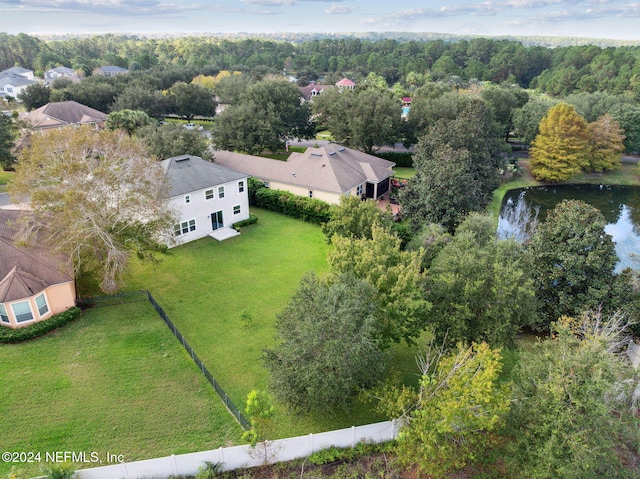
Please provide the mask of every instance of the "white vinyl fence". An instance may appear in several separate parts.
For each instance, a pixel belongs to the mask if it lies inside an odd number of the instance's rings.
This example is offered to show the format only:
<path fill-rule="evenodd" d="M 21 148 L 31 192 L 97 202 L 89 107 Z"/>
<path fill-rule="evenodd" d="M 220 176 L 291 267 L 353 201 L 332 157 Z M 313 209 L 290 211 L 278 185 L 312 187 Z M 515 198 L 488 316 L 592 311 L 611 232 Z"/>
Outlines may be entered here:
<path fill-rule="evenodd" d="M 379 423 L 315 434 L 260 443 L 254 448 L 247 445 L 223 448 L 212 450 L 133 462 L 116 464 L 77 471 L 79 479 L 164 479 L 171 475 L 194 476 L 206 462 L 219 463 L 224 471 L 257 466 L 301 458 L 332 446 L 341 447 L 354 447 L 358 442 L 377 443 L 391 441 L 397 436 L 399 423 L 394 420 Z"/>
<path fill-rule="evenodd" d="M 627 352 L 629 359 L 631 363 L 635 369 L 640 369 L 640 346 L 630 340 L 628 347 Z"/>

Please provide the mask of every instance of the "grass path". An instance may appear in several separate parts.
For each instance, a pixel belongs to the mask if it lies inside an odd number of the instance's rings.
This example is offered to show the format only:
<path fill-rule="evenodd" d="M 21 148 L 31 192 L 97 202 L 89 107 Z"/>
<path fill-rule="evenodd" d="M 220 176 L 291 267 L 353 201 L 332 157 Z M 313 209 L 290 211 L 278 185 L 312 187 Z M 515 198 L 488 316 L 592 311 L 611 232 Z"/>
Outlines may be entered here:
<path fill-rule="evenodd" d="M 62 329 L 35 340 L 16 345 L 0 345 L 0 362 L 4 365 L 0 383 L 3 399 L 0 403 L 0 427 L 3 451 L 41 451 L 43 462 L 46 451 L 72 451 L 97 452 L 101 459 L 109 452 L 122 455 L 129 461 L 209 449 L 230 443 L 240 443 L 241 429 L 225 408 L 189 357 L 148 303 L 143 302 L 87 310 L 79 319 Z M 32 463 L 19 466 L 26 474 L 37 475 L 45 464 Z M 0 461 L 0 475 L 6 476 L 12 465 Z M 77 467 L 91 467 L 90 463 Z"/>

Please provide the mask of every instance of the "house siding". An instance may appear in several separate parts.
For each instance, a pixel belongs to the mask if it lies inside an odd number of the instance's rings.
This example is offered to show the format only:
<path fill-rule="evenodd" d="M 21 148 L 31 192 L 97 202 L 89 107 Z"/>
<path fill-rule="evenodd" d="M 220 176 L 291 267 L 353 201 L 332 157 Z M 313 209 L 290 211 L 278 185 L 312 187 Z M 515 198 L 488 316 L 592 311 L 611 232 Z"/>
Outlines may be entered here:
<path fill-rule="evenodd" d="M 223 211 L 223 227 L 231 227 L 233 223 L 249 218 L 248 187 L 248 177 L 242 179 L 216 185 L 182 195 L 175 196 L 170 198 L 170 205 L 179 213 L 180 223 L 195 219 L 197 229 L 174 237 L 174 244 L 169 245 L 171 248 L 206 236 L 213 231 L 211 219 L 211 214 L 219 211 Z M 214 198 L 207 200 L 205 196 L 205 191 L 214 189 Z M 224 189 L 224 198 L 219 198 L 219 189 L 222 185 Z M 240 205 L 240 214 L 234 214 L 233 210 L 236 205 Z M 240 193 L 238 185 L 241 180 L 244 184 L 244 191 Z M 185 204 L 185 196 L 190 196 L 190 202 Z"/>

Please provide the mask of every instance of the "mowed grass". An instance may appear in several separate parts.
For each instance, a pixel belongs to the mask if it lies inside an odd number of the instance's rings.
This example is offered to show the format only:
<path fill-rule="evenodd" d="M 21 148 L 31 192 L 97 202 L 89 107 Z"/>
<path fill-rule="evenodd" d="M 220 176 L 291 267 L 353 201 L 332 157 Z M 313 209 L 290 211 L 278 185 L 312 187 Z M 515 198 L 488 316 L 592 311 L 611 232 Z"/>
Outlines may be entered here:
<path fill-rule="evenodd" d="M 258 223 L 243 229 L 240 236 L 221 242 L 206 238 L 170 250 L 159 265 L 137 264 L 127 280 L 128 289 L 149 289 L 236 405 L 243 411 L 247 393 L 252 389 L 268 389 L 268 373 L 260 361 L 264 348 L 273 346 L 276 315 L 282 311 L 296 290 L 302 276 L 311 271 L 323 276 L 327 271 L 327 245 L 319 227 L 264 210 L 252 210 L 259 218 Z M 384 418 L 371 412 L 371 405 L 357 402 L 350 411 L 330 416 L 310 413 L 300 414 L 289 411 L 283 404 L 277 404 L 272 437 L 287 437 L 375 422 Z M 392 353 L 393 362 L 405 364 L 412 362 L 414 351 L 398 346 Z M 245 310 L 252 319 L 248 325 L 240 318 Z"/>
<path fill-rule="evenodd" d="M 0 360 L 3 365 L 0 383 L 3 399 L 0 403 L 0 427 L 3 451 L 26 451 L 41 452 L 43 462 L 47 451 L 72 451 L 97 452 L 101 459 L 109 452 L 123 455 L 126 461 L 130 461 L 210 449 L 231 443 L 239 444 L 242 431 L 239 425 L 226 410 L 212 388 L 146 299 L 141 302 L 87 310 L 74 322 L 59 330 L 37 339 L 20 344 L 0 346 Z M 26 474 L 37 475 L 45 464 L 32 463 L 15 465 Z M 0 475 L 6 476 L 11 467 L 10 463 L 0 462 Z M 79 469 L 93 464 L 77 464 Z"/>

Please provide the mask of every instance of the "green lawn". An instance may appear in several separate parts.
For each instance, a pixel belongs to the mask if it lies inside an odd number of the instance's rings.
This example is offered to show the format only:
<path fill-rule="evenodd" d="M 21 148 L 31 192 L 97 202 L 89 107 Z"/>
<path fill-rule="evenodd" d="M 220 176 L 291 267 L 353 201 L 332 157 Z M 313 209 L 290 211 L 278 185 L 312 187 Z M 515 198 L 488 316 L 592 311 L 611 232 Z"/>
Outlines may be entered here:
<path fill-rule="evenodd" d="M 312 270 L 321 275 L 327 272 L 326 254 L 328 247 L 319 227 L 267 211 L 252 210 L 259 218 L 258 223 L 243 229 L 240 236 L 221 242 L 206 238 L 172 249 L 157 266 L 136 264 L 128 280 L 128 289 L 148 288 L 238 407 L 244 409 L 246 395 L 253 388 L 266 389 L 268 385 L 268 373 L 260 361 L 263 349 L 273 344 L 275 318 L 293 295 L 302 276 Z M 357 403 L 350 412 L 329 417 L 315 414 L 294 414 L 282 405 L 277 405 L 275 437 L 286 437 L 373 422 L 382 418 L 371 413 L 369 404 Z M 398 347 L 391 352 L 395 364 L 413 364 L 414 349 Z M 240 315 L 246 310 L 254 320 L 249 326 L 244 325 Z"/>
<path fill-rule="evenodd" d="M 230 443 L 240 444 L 241 428 L 228 412 L 185 351 L 147 301 L 87 310 L 79 319 L 64 328 L 38 339 L 21 344 L 0 346 L 0 361 L 3 365 L 0 386 L 4 398 L 0 403 L 0 429 L 2 437 L 2 451 L 26 451 L 41 452 L 43 457 L 46 451 L 78 451 L 121 454 L 129 461 L 209 449 Z M 21 467 L 25 474 L 34 475 L 40 472 L 40 464 L 26 464 Z M 11 465 L 0 461 L 0 476 L 6 477 Z"/>
<path fill-rule="evenodd" d="M 393 177 L 400 179 L 409 179 L 416 175 L 415 174 L 415 168 L 411 167 L 394 167 L 393 169 L 394 173 Z"/>
<path fill-rule="evenodd" d="M 10 180 L 12 178 L 13 172 L 7 171 L 0 169 L 0 187 L 6 185 Z"/>

